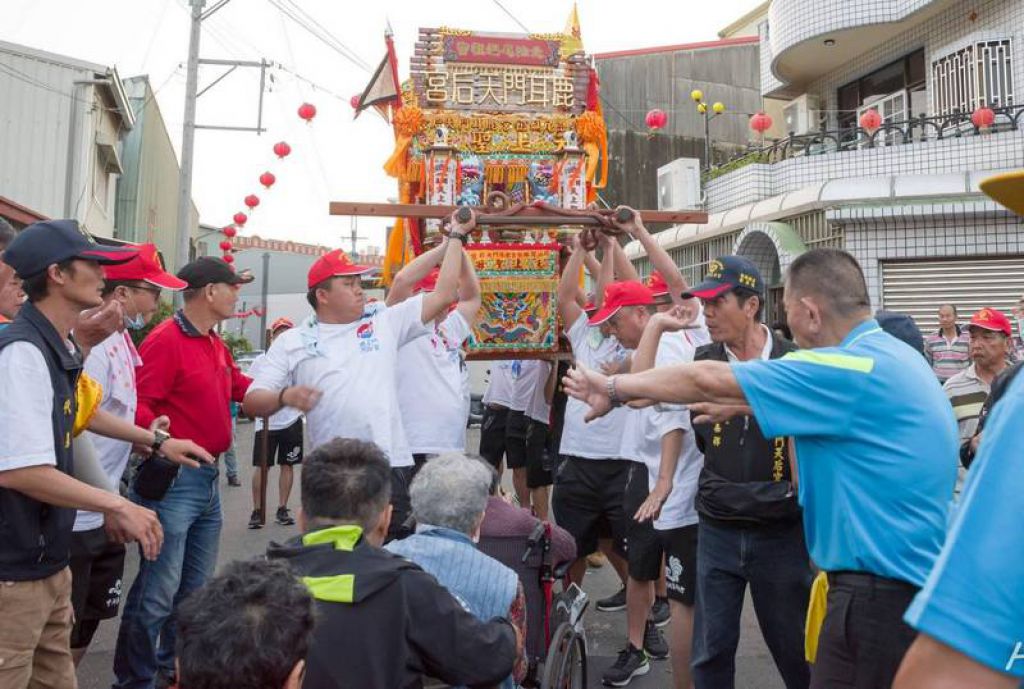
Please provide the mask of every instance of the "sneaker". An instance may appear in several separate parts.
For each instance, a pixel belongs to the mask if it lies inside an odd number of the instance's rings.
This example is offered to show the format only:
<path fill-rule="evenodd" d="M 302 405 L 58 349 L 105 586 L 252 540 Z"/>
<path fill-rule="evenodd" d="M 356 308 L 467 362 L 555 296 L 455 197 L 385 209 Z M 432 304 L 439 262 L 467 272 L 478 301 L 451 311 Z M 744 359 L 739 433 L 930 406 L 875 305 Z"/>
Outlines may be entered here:
<path fill-rule="evenodd" d="M 616 594 L 597 601 L 596 606 L 597 610 L 605 612 L 612 612 L 626 609 L 626 588 L 622 587 Z"/>
<path fill-rule="evenodd" d="M 237 476 L 228 476 L 227 481 L 228 485 L 232 487 L 241 487 L 241 482 Z"/>
<path fill-rule="evenodd" d="M 588 568 L 598 569 L 604 566 L 607 560 L 603 553 L 599 551 L 591 554 L 586 557 Z"/>
<path fill-rule="evenodd" d="M 295 519 L 291 516 L 287 507 L 282 506 L 278 508 L 275 519 L 277 524 L 287 526 L 295 524 Z"/>
<path fill-rule="evenodd" d="M 651 609 L 649 619 L 652 620 L 657 627 L 662 627 L 668 624 L 670 620 L 670 609 L 668 599 L 664 597 L 657 597 Z"/>
<path fill-rule="evenodd" d="M 668 657 L 669 653 L 669 647 L 662 633 L 653 620 L 647 620 L 645 627 L 643 642 L 644 650 L 652 660 L 662 660 Z"/>
<path fill-rule="evenodd" d="M 248 529 L 258 529 L 262 528 L 262 524 L 260 516 L 259 510 L 254 510 L 252 511 L 248 525 Z"/>
<path fill-rule="evenodd" d="M 628 685 L 633 678 L 646 674 L 651 670 L 648 657 L 645 651 L 637 649 L 630 644 L 618 654 L 616 662 L 604 672 L 602 679 L 604 685 L 619 687 Z"/>

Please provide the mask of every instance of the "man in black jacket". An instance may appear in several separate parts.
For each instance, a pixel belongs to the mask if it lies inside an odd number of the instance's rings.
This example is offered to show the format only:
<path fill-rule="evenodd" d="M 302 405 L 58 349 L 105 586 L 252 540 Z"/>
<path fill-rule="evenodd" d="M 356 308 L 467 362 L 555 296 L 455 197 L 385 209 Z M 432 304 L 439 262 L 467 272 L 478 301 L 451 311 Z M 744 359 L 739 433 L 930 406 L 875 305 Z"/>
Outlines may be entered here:
<path fill-rule="evenodd" d="M 304 462 L 301 483 L 301 509 L 297 518 L 303 534 L 283 545 L 270 545 L 269 558 L 286 560 L 315 598 L 316 620 L 304 686 L 319 689 L 401 689 L 422 687 L 422 676 L 435 677 L 450 685 L 495 686 L 511 674 L 521 641 L 509 621 L 499 618 L 486 622 L 479 621 L 430 575 L 408 560 L 380 548 L 391 520 L 389 462 L 382 450 L 371 442 L 338 438 L 314 450 Z"/>
<path fill-rule="evenodd" d="M 735 660 L 745 589 L 749 582 L 759 625 L 787 689 L 807 689 L 810 671 L 804 657 L 804 626 L 812 574 L 791 472 L 787 438 L 765 438 L 750 411 L 724 422 L 694 423 L 697 445 L 706 454 L 696 501 L 699 518 L 693 668 L 695 689 L 731 689 L 734 685 Z M 792 342 L 775 337 L 761 321 L 764 302 L 764 285 L 757 267 L 744 257 L 724 256 L 711 263 L 707 279 L 685 295 L 701 298 L 712 343 L 698 349 L 694 360 L 738 361 L 779 358 L 796 348 Z M 693 415 L 700 418 L 699 404 Z"/>

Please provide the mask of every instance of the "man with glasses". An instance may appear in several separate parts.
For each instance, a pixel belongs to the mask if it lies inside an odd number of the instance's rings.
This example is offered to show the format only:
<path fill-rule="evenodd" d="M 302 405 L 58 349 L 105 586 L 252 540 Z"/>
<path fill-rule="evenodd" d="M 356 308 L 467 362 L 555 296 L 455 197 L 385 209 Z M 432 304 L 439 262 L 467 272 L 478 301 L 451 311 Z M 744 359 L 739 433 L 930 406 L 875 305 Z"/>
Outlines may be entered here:
<path fill-rule="evenodd" d="M 144 364 L 138 369 L 136 422 L 148 428 L 165 416 L 176 435 L 189 437 L 215 457 L 226 451 L 232 443 L 230 401 L 240 402 L 252 381 L 239 371 L 228 348 L 212 328 L 234 313 L 240 285 L 252 281 L 252 276 L 237 273 L 221 258 L 201 257 L 183 267 L 177 275 L 185 284 L 183 308 L 151 331 L 139 350 Z M 133 487 L 131 499 L 157 512 L 165 533 L 164 549 L 156 561 L 142 562 L 124 609 L 114 660 L 115 688 L 150 688 L 174 685 L 174 606 L 211 577 L 217 558 L 222 519 L 218 489 L 219 466 L 215 463 L 181 468 L 161 500 L 142 498 Z"/>

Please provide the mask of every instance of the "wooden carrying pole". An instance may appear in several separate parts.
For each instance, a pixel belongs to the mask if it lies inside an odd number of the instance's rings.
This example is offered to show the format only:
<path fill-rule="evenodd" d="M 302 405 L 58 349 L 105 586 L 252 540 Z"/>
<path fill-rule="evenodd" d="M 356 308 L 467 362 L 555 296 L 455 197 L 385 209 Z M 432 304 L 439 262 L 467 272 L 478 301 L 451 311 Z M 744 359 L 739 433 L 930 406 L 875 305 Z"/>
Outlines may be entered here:
<path fill-rule="evenodd" d="M 345 202 L 330 202 L 330 215 L 388 217 L 427 218 L 445 219 L 455 211 L 466 206 Z M 601 225 L 597 219 L 585 216 L 565 216 L 552 213 L 542 208 L 526 206 L 513 215 L 490 214 L 488 208 L 474 208 L 479 212 L 477 224 L 552 225 Z M 702 211 L 666 211 L 643 210 L 637 211 L 645 222 L 680 224 L 706 224 L 708 219 L 707 213 Z"/>

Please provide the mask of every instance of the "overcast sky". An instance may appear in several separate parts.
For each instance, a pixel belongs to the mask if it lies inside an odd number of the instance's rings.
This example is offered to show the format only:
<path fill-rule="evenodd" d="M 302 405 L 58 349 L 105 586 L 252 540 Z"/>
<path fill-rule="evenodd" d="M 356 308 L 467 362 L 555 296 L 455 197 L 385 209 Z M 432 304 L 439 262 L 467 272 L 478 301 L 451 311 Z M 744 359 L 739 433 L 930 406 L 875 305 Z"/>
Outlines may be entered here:
<path fill-rule="evenodd" d="M 193 196 L 204 224 L 226 225 L 249 192 L 258 194 L 262 202 L 243 233 L 349 248 L 350 219 L 328 216 L 329 200 L 382 201 L 397 195 L 395 183 L 380 168 L 394 144 L 391 130 L 375 112 L 367 111 L 353 122 L 349 98 L 364 88 L 371 74 L 356 62 L 375 67 L 384 54 L 383 33 L 388 20 L 394 29 L 400 79 L 405 79 L 418 28 L 446 26 L 484 31 L 522 32 L 517 20 L 533 32 L 561 32 L 573 3 L 567 0 L 407 0 L 232 0 L 202 25 L 201 56 L 211 58 L 270 61 L 284 65 L 288 71 L 275 69 L 264 100 L 264 134 L 198 130 L 196 137 Z M 2 0 L 0 39 L 115 67 L 123 78 L 148 73 L 176 148 L 180 147 L 189 29 L 189 0 Z M 716 39 L 718 31 L 760 3 L 756 0 L 630 0 L 580 0 L 578 6 L 585 49 L 592 53 Z M 255 126 L 260 70 L 239 69 L 198 100 L 198 123 Z M 351 60 L 316 39 L 274 6 L 297 4 L 356 57 Z M 386 220 L 366 218 L 359 220 L 360 247 L 383 244 Z M 306 100 L 317 107 L 318 115 L 309 126 L 297 117 L 297 107 Z M 271 146 L 281 139 L 292 145 L 292 156 L 278 162 Z M 268 192 L 258 183 L 258 176 L 268 169 L 277 176 L 277 184 Z M 200 69 L 200 89 L 218 76 L 218 66 Z"/>

